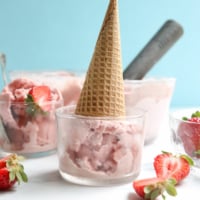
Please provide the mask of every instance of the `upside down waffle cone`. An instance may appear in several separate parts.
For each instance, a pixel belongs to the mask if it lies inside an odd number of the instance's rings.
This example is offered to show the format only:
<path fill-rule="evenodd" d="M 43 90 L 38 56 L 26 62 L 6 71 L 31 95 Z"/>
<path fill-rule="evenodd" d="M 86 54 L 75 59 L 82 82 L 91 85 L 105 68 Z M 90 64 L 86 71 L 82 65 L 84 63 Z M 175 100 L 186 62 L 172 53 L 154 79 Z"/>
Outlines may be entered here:
<path fill-rule="evenodd" d="M 111 0 L 108 8 L 106 14 L 96 45 L 95 49 L 86 77 L 84 84 L 76 109 L 75 113 L 79 115 L 90 116 L 108 116 L 117 117 L 125 115 L 125 108 L 124 91 L 122 69 L 121 53 L 119 21 L 117 0 Z"/>

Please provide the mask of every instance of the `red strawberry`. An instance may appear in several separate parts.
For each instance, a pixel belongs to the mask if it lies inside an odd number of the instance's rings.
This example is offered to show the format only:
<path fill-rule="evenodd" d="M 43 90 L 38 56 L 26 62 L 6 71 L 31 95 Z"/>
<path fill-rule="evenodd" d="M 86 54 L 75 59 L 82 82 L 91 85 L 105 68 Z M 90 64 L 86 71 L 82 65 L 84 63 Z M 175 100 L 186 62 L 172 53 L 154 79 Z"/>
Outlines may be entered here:
<path fill-rule="evenodd" d="M 198 123 L 200 123 L 200 118 L 198 117 L 193 117 L 190 119 L 188 119 L 188 121 Z"/>
<path fill-rule="evenodd" d="M 9 156 L 7 156 L 5 157 L 0 159 L 0 169 L 6 167 L 6 162 L 9 158 Z"/>
<path fill-rule="evenodd" d="M 193 157 L 200 157 L 200 118 L 200 112 L 198 111 L 194 113 L 193 113 L 191 117 L 189 119 L 185 117 L 182 119 L 185 120 L 181 122 L 178 128 L 177 133 L 181 140 L 183 144 L 185 152 L 190 156 Z"/>
<path fill-rule="evenodd" d="M 153 163 L 155 171 L 157 175 L 157 177 L 168 178 L 174 178 L 177 182 L 177 183 L 184 179 L 189 174 L 190 170 L 190 165 L 193 165 L 193 162 L 188 156 L 184 155 L 172 155 L 172 154 L 167 152 L 163 152 L 163 153 L 156 156 Z"/>
<path fill-rule="evenodd" d="M 177 194 L 175 186 L 176 182 L 174 179 L 167 179 L 160 177 L 154 177 L 156 178 L 151 178 L 136 180 L 133 183 L 133 187 L 137 194 L 144 199 L 149 200 L 154 200 L 161 195 L 165 200 L 165 197 L 164 192 L 166 191 L 169 195 L 174 196 L 178 195 Z"/>
<path fill-rule="evenodd" d="M 2 168 L 0 170 L 0 190 L 7 190 L 11 188 L 16 182 L 16 179 L 12 180 L 10 179 L 10 175 L 9 175 L 10 173 L 6 167 Z"/>
<path fill-rule="evenodd" d="M 40 86 L 36 86 L 32 88 L 29 92 L 29 96 L 30 94 L 31 96 L 32 97 L 34 102 L 38 104 L 39 106 L 43 107 L 43 104 L 51 100 L 51 91 L 49 87 L 44 85 Z"/>
<path fill-rule="evenodd" d="M 0 190 L 7 190 L 11 188 L 16 182 L 20 183 L 22 181 L 27 182 L 27 175 L 25 174 L 23 166 L 18 162 L 21 160 L 21 157 L 16 155 L 17 154 L 12 154 L 4 158 L 0 159 Z"/>
<path fill-rule="evenodd" d="M 32 88 L 29 92 L 29 95 L 31 95 L 34 101 L 35 102 L 39 104 L 42 102 L 50 101 L 51 99 L 51 91 L 49 87 L 44 85 L 40 86 L 36 86 Z"/>
<path fill-rule="evenodd" d="M 51 91 L 49 87 L 44 85 L 40 86 L 36 86 L 34 87 L 30 90 L 28 95 L 26 99 L 25 100 L 27 104 L 26 112 L 31 116 L 35 116 L 35 115 L 40 113 L 41 114 L 45 114 L 45 112 L 49 111 L 51 106 L 50 107 L 51 95 Z"/>

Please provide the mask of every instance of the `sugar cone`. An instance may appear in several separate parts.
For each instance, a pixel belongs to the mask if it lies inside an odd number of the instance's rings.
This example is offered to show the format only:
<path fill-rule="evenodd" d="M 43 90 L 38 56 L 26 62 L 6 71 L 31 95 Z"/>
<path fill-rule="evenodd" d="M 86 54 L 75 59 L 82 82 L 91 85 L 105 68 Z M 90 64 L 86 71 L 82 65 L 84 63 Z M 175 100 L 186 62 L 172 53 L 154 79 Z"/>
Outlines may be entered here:
<path fill-rule="evenodd" d="M 123 86 L 122 66 L 121 55 L 120 34 L 119 22 L 118 9 L 118 5 L 117 0 L 110 0 L 110 1 L 102 27 L 98 37 L 93 55 L 86 77 L 75 112 L 75 113 L 79 115 L 90 116 L 108 116 L 117 117 L 126 115 L 125 114 L 124 85 Z"/>

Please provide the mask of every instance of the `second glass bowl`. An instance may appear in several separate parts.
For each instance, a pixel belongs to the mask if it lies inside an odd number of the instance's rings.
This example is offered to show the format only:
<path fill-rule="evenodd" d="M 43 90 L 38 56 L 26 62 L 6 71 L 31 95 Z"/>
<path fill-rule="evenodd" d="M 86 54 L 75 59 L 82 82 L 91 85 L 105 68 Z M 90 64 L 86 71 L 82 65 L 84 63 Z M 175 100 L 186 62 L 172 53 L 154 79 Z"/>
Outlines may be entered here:
<path fill-rule="evenodd" d="M 174 150 L 178 153 L 182 154 L 186 154 L 192 158 L 194 162 L 193 171 L 196 175 L 200 176 L 200 120 L 196 122 L 194 118 L 191 122 L 191 115 L 197 111 L 195 108 L 189 108 L 187 109 L 177 109 L 170 113 L 170 120 L 171 140 Z M 188 118 L 187 120 L 183 118 Z"/>

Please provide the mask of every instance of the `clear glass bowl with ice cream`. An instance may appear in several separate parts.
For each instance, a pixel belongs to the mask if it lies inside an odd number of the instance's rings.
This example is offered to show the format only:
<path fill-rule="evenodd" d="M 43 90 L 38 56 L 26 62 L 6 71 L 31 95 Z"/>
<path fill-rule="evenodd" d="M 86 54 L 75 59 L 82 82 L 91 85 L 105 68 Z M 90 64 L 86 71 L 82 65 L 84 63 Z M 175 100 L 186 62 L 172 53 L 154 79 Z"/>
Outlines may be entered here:
<path fill-rule="evenodd" d="M 86 185 L 102 185 L 102 186 L 129 182 L 135 179 L 140 173 L 144 139 L 144 133 L 145 111 L 138 109 L 132 109 L 128 115 L 121 117 L 88 117 L 74 114 L 75 106 L 60 107 L 56 112 L 58 127 L 58 148 L 59 172 L 63 178 L 71 182 Z"/>
<path fill-rule="evenodd" d="M 152 143 L 158 136 L 162 134 L 162 130 L 167 123 L 170 105 L 174 90 L 175 86 L 176 79 L 172 77 L 168 77 L 162 78 L 157 77 L 155 78 L 145 78 L 141 80 L 124 80 L 125 90 L 125 101 L 126 105 L 129 109 L 129 111 L 138 107 L 143 109 L 147 111 L 147 114 L 145 128 L 145 144 Z"/>
<path fill-rule="evenodd" d="M 28 79 L 15 79 L 3 88 L 2 92 L 0 94 L 0 128 L 1 126 L 0 135 L 0 145 L 2 149 L 5 153 L 15 152 L 26 156 L 27 157 L 37 156 L 41 156 L 49 154 L 55 152 L 57 145 L 57 134 L 55 114 L 55 110 L 61 106 L 63 106 L 63 100 L 62 96 L 58 90 L 42 84 Z"/>
<path fill-rule="evenodd" d="M 171 142 L 173 149 L 176 153 L 183 154 L 185 154 L 192 158 L 194 162 L 194 164 L 192 167 L 192 173 L 196 176 L 200 177 L 200 111 L 197 106 L 196 108 L 189 107 L 187 108 L 178 108 L 171 111 L 169 117 L 169 125 L 171 133 Z"/>

